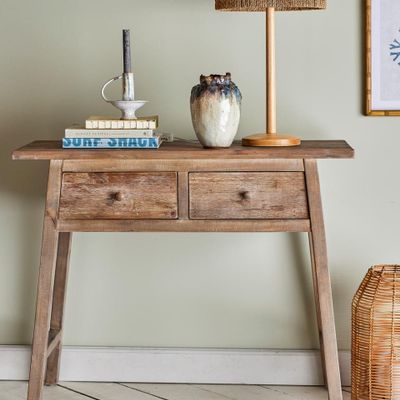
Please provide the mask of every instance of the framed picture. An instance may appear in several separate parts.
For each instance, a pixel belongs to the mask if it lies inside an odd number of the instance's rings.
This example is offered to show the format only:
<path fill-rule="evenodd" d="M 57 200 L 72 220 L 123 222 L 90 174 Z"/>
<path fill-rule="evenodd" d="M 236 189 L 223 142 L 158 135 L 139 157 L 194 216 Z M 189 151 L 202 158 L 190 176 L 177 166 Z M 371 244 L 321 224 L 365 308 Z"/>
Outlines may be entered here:
<path fill-rule="evenodd" d="M 367 4 L 366 7 L 366 114 L 374 116 L 400 116 L 400 0 L 365 0 Z"/>

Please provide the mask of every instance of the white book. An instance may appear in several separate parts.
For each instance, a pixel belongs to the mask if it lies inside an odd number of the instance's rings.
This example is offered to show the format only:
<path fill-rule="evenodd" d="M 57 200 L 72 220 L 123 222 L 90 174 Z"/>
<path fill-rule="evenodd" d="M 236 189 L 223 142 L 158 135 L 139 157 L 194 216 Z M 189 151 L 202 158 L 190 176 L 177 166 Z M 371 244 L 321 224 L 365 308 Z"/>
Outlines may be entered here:
<path fill-rule="evenodd" d="M 68 138 L 125 138 L 150 138 L 154 136 L 154 130 L 150 129 L 114 129 L 110 128 L 98 129 L 86 129 L 80 125 L 75 125 L 70 127 L 65 130 L 65 137 Z"/>
<path fill-rule="evenodd" d="M 85 122 L 85 128 L 88 129 L 153 129 L 157 129 L 158 125 L 158 116 L 144 117 L 140 117 L 134 120 L 123 120 L 116 118 L 105 116 L 90 116 Z"/>

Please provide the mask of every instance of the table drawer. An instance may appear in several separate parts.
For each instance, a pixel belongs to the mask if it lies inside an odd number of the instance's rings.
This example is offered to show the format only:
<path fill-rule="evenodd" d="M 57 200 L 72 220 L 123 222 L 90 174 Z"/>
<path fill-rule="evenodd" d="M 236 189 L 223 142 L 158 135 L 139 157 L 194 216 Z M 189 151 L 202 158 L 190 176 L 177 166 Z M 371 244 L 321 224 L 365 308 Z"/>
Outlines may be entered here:
<path fill-rule="evenodd" d="M 147 173 L 63 173 L 59 213 L 59 218 L 67 220 L 76 219 L 86 220 L 91 219 L 176 219 L 178 206 L 177 195 L 177 174 L 173 172 Z"/>
<path fill-rule="evenodd" d="M 218 173 L 191 173 L 189 178 L 190 208 L 190 219 L 308 219 L 308 209 L 304 174 L 300 172 L 247 172 L 227 173 L 222 172 Z"/>

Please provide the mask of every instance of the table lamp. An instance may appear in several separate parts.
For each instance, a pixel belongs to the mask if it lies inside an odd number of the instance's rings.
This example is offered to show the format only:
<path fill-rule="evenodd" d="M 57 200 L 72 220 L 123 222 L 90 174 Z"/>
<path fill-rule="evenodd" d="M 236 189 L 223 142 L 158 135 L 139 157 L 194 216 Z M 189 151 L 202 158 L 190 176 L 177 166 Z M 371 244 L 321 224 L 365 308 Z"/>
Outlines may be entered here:
<path fill-rule="evenodd" d="M 289 135 L 278 134 L 276 128 L 276 78 L 275 55 L 275 11 L 287 11 L 314 10 L 326 8 L 326 0 L 215 0 L 215 10 L 226 11 L 264 12 L 266 12 L 266 34 L 267 56 L 266 71 L 267 79 L 266 90 L 267 96 L 266 119 L 266 133 L 256 134 L 243 138 L 242 144 L 246 146 L 295 146 L 301 143 L 300 138 Z"/>

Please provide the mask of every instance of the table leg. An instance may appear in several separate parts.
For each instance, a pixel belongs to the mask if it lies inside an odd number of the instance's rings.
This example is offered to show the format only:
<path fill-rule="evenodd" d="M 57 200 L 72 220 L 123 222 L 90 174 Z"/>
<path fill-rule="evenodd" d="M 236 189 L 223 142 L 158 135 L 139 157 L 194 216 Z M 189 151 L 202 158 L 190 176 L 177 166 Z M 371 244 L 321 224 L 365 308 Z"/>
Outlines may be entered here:
<path fill-rule="evenodd" d="M 40 400 L 41 398 L 45 376 L 48 351 L 57 338 L 52 338 L 50 332 L 50 324 L 56 261 L 59 238 L 59 234 L 56 229 L 55 226 L 60 190 L 61 181 L 62 161 L 55 160 L 50 163 L 48 186 L 42 238 L 42 244 L 37 291 L 36 311 L 32 347 L 32 352 L 30 373 L 28 389 L 28 400 Z"/>
<path fill-rule="evenodd" d="M 32 353 L 30 374 L 28 390 L 28 400 L 40 400 L 44 381 L 47 358 L 47 352 L 49 336 L 50 319 L 53 288 L 55 267 L 58 239 L 58 232 L 54 229 L 54 224 L 51 218 L 45 216 L 41 259 L 38 282 L 36 312 L 32 348 Z"/>
<path fill-rule="evenodd" d="M 320 306 L 320 300 L 317 280 L 316 275 L 316 268 L 313 243 L 314 243 L 311 231 L 308 236 L 309 240 L 310 253 L 311 259 L 312 274 L 314 293 L 314 300 L 316 309 L 318 330 L 320 346 L 321 359 L 323 372 L 323 376 L 325 385 L 327 384 L 326 368 L 323 342 L 322 327 L 321 315 Z"/>
<path fill-rule="evenodd" d="M 329 396 L 329 400 L 342 400 L 342 393 L 338 354 L 335 324 L 330 277 L 328 268 L 327 251 L 319 179 L 316 160 L 305 160 L 305 172 L 311 224 L 311 232 L 309 236 L 311 253 L 314 285 L 316 306 L 320 335 L 321 353 Z"/>
<path fill-rule="evenodd" d="M 57 258 L 53 294 L 52 309 L 50 327 L 50 332 L 53 332 L 53 335 L 59 335 L 56 345 L 53 350 L 48 356 L 45 383 L 48 385 L 53 385 L 57 383 L 59 378 L 59 373 L 62 343 L 63 314 L 66 295 L 66 288 L 67 284 L 72 233 L 63 232 L 59 234 Z"/>

